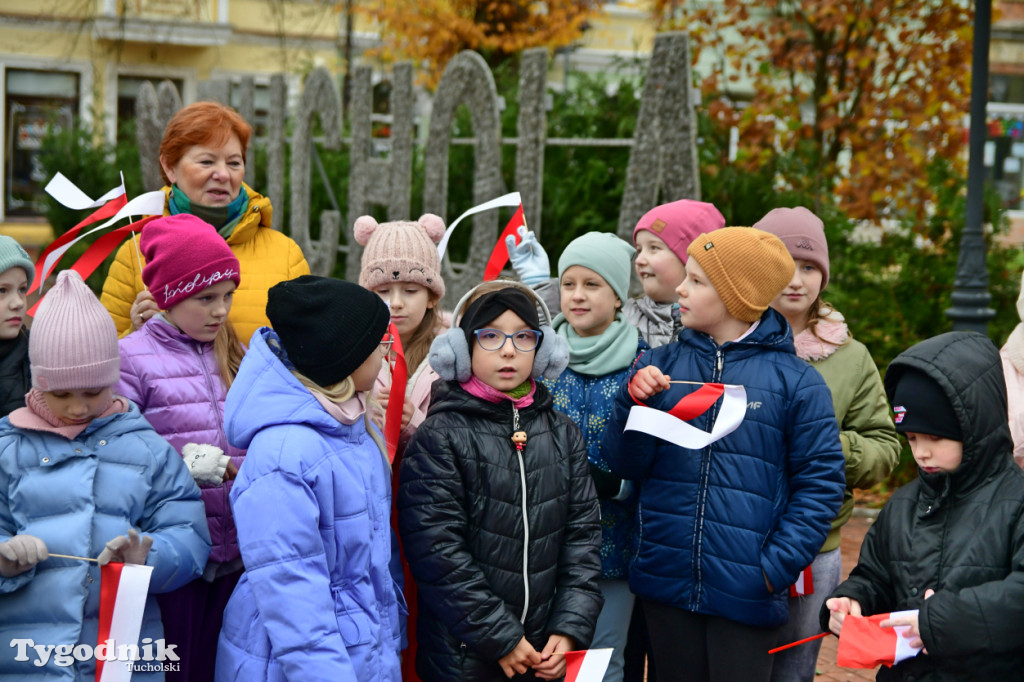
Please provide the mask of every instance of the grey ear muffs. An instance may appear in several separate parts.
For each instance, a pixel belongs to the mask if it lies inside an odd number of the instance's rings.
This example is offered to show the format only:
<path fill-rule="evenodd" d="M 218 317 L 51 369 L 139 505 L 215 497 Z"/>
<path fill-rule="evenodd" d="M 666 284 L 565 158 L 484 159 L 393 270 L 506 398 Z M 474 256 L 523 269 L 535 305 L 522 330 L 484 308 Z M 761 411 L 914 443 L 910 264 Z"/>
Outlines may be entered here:
<path fill-rule="evenodd" d="M 449 381 L 456 380 L 463 382 L 471 377 L 471 355 L 464 331 L 457 325 L 462 311 L 479 285 L 462 296 L 453 309 L 451 327 L 447 332 L 436 337 L 431 345 L 428 362 L 441 379 Z M 510 286 L 524 291 L 536 302 L 546 324 L 541 324 L 542 342 L 536 352 L 531 376 L 535 379 L 544 377 L 552 380 L 564 372 L 569 363 L 569 347 L 567 341 L 556 333 L 550 325 L 551 314 L 544 301 L 529 287 L 518 282 L 502 281 Z"/>

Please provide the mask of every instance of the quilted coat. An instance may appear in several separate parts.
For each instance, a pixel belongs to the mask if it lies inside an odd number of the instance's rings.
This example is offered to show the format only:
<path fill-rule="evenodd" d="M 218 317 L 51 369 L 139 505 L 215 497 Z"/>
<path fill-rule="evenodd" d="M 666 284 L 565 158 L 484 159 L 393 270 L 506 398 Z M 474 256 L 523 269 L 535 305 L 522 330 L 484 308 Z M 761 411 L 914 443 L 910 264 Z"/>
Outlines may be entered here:
<path fill-rule="evenodd" d="M 864 615 L 919 608 L 919 628 L 927 652 L 878 672 L 878 680 L 1019 680 L 1024 669 L 1024 474 L 1012 459 L 1013 445 L 1006 417 L 1006 392 L 1001 361 L 997 349 L 985 335 L 955 331 L 928 339 L 896 357 L 886 373 L 885 386 L 890 401 L 901 374 L 911 367 L 929 374 L 948 394 L 963 434 L 963 463 L 952 473 L 919 474 L 917 479 L 894 493 L 864 538 L 858 564 L 830 597 L 847 596 L 860 602 Z M 822 607 L 821 624 L 827 626 L 830 613 Z M 925 599 L 928 588 L 936 593 Z"/>
<path fill-rule="evenodd" d="M 830 394 L 819 372 L 795 355 L 790 326 L 780 314 L 769 308 L 746 338 L 718 345 L 708 334 L 685 328 L 677 341 L 643 354 L 630 372 L 629 379 L 641 368 L 653 364 L 676 380 L 743 385 L 748 403 L 743 421 L 735 431 L 700 450 L 691 450 L 638 431 L 623 431 L 633 401 L 624 386 L 617 397 L 602 449 L 612 473 L 637 482 L 640 488 L 638 518 L 639 550 L 629 569 L 630 588 L 637 596 L 694 612 L 719 616 L 757 627 L 778 627 L 788 620 L 788 587 L 819 551 L 844 496 L 844 460 Z M 649 399 L 647 406 L 667 411 L 695 387 L 681 383 Z M 709 432 L 721 405 L 721 400 L 689 423 Z"/>
<path fill-rule="evenodd" d="M 241 467 L 245 452 L 229 444 L 223 430 L 223 413 L 226 391 L 219 375 L 212 342 L 197 342 L 164 319 L 161 314 L 150 319 L 143 327 L 120 341 L 121 374 L 115 392 L 135 402 L 154 429 L 170 443 L 179 454 L 187 443 L 211 444 L 220 448 L 231 457 L 236 466 Z M 239 558 L 235 526 L 230 507 L 229 495 L 233 481 L 228 481 L 218 486 L 201 488 L 212 542 L 210 560 L 219 564 Z"/>
<path fill-rule="evenodd" d="M 146 561 L 153 569 L 140 638 L 162 639 L 160 611 L 152 594 L 173 591 L 201 575 L 209 552 L 209 540 L 199 491 L 180 457 L 150 426 L 134 405 L 127 412 L 96 419 L 72 441 L 50 432 L 16 429 L 7 418 L 0 420 L 0 542 L 20 533 L 41 537 L 50 552 L 94 558 L 104 549 L 105 543 L 132 528 L 155 539 Z M 45 667 L 35 667 L 33 650 L 29 649 L 30 661 L 15 661 L 16 649 L 7 645 L 15 638 L 32 638 L 36 644 L 96 644 L 100 594 L 100 569 L 95 563 L 52 557 L 17 577 L 0 579 L 0 680 L 15 682 L 53 680 L 91 681 L 95 678 L 93 658 L 67 667 L 56 666 L 52 657 Z M 132 679 L 163 679 L 163 673 L 136 673 Z"/>
<path fill-rule="evenodd" d="M 28 357 L 28 330 L 23 328 L 20 334 L 14 339 L 10 341 L 0 341 L 0 348 L 5 346 L 9 349 L 0 359 L 0 416 L 5 416 L 17 408 L 25 406 L 25 394 L 31 389 L 31 378 Z"/>
<path fill-rule="evenodd" d="M 241 266 L 241 283 L 235 292 L 230 317 L 242 342 L 247 344 L 255 329 L 269 324 L 265 312 L 268 288 L 280 282 L 310 273 L 309 267 L 298 245 L 289 237 L 271 227 L 272 209 L 270 200 L 243 184 L 243 188 L 250 198 L 248 207 L 227 241 Z M 140 273 L 145 261 L 138 249 L 138 240 L 130 239 L 118 249 L 103 286 L 101 301 L 113 317 L 120 337 L 127 335 L 132 329 L 129 313 L 136 296 L 144 288 Z M 164 191 L 170 193 L 170 188 L 165 186 Z"/>
<path fill-rule="evenodd" d="M 537 385 L 533 404 L 518 410 L 521 427 L 529 435 L 521 458 L 510 438 L 514 430 L 512 402 L 492 403 L 471 395 L 455 382 L 437 381 L 427 418 L 412 437 L 401 464 L 399 495 L 399 526 L 406 557 L 418 586 L 418 674 L 424 682 L 505 680 L 497 660 L 509 653 L 524 636 L 539 651 L 553 633 L 571 637 L 580 650 L 588 647 L 603 600 L 598 588 L 600 531 L 598 506 L 580 432 L 568 418 L 554 410 L 548 389 Z"/>
<path fill-rule="evenodd" d="M 279 341 L 273 331 L 264 327 L 254 337 L 224 405 L 228 439 L 248 453 L 231 494 L 242 556 L 246 569 L 226 608 L 217 653 L 217 680 L 224 682 L 347 680 L 363 682 L 401 682 L 399 666 L 401 591 L 391 578 L 390 475 L 385 458 L 359 418 L 349 426 L 332 417 L 279 359 Z"/>
<path fill-rule="evenodd" d="M 568 368 L 557 379 L 544 382 L 552 394 L 555 409 L 567 416 L 580 427 L 586 446 L 591 473 L 595 478 L 608 471 L 608 466 L 601 450 L 602 438 L 607 427 L 614 400 L 628 372 L 628 368 L 598 376 L 583 374 Z M 636 497 L 635 489 L 627 483 L 627 493 L 621 493 L 622 499 L 600 499 L 601 525 L 601 549 L 602 579 L 626 579 L 629 562 L 634 553 Z M 623 480 L 608 473 L 604 474 L 614 490 L 618 488 Z M 638 355 L 650 347 L 641 338 L 638 345 Z"/>

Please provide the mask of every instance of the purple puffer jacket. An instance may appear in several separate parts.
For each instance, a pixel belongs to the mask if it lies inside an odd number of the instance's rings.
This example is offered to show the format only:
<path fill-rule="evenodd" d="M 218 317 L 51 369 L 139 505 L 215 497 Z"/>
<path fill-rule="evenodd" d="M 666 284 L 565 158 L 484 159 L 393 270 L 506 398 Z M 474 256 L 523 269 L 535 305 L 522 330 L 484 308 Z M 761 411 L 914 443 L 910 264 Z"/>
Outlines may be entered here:
<path fill-rule="evenodd" d="M 179 454 L 187 443 L 212 444 L 222 449 L 240 468 L 246 452 L 230 445 L 223 432 L 223 414 L 226 391 L 218 373 L 212 342 L 197 342 L 158 315 L 152 318 L 140 329 L 120 340 L 121 375 L 114 392 L 135 402 L 157 433 L 166 438 Z M 210 562 L 223 563 L 240 557 L 235 524 L 231 512 L 229 498 L 232 482 L 228 481 L 217 487 L 201 487 L 212 543 Z"/>

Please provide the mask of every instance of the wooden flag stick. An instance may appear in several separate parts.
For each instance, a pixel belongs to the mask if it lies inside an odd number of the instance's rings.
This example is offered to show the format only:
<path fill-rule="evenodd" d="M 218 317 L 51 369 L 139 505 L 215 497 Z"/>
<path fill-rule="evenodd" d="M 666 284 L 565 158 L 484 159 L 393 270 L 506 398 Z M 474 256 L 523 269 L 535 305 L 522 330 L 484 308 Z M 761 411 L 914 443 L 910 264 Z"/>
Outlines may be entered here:
<path fill-rule="evenodd" d="M 687 381 L 683 380 L 671 380 L 667 383 L 674 384 L 683 384 L 700 385 L 704 385 L 706 382 Z"/>
<path fill-rule="evenodd" d="M 828 636 L 832 632 L 825 632 L 793 642 L 768 650 L 768 654 L 773 654 L 783 650 L 787 649 Z"/>
<path fill-rule="evenodd" d="M 48 554 L 49 558 L 61 558 L 77 560 L 92 562 L 98 562 L 98 559 L 77 556 L 69 555 L 57 554 L 52 552 Z"/>

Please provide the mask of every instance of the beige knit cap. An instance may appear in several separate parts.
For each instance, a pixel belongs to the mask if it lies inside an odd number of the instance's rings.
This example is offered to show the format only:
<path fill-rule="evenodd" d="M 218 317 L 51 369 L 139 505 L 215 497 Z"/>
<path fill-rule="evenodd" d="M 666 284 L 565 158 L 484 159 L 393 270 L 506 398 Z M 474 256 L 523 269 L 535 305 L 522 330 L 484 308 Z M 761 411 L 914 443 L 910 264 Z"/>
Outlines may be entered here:
<path fill-rule="evenodd" d="M 441 274 L 441 264 L 436 245 L 445 233 L 445 225 L 441 217 L 431 214 L 425 214 L 417 221 L 397 221 L 378 224 L 372 216 L 363 216 L 357 219 L 354 225 L 354 236 L 357 242 L 365 246 L 362 256 L 359 284 L 368 289 L 374 289 L 382 284 L 393 282 L 412 282 L 423 286 L 430 290 L 440 299 L 445 295 L 445 286 Z"/>
<path fill-rule="evenodd" d="M 753 322 L 759 319 L 775 297 L 785 289 L 795 273 L 795 264 L 786 247 L 778 237 L 764 231 L 748 227 L 727 227 L 696 237 L 686 251 L 703 269 L 731 315 L 744 322 Z"/>

